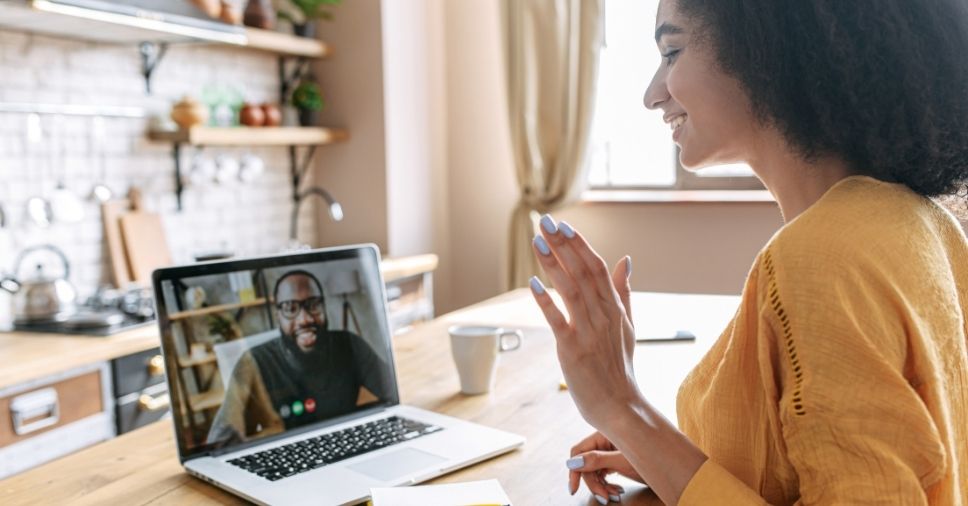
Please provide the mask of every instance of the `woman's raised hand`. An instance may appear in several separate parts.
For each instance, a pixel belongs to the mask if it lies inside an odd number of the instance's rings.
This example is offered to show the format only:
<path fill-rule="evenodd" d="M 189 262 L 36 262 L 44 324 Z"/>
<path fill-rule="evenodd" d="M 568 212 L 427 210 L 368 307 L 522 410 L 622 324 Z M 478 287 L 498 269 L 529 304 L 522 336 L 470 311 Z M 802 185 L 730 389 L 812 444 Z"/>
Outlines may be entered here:
<path fill-rule="evenodd" d="M 640 397 L 633 371 L 634 331 L 631 319 L 629 275 L 631 270 L 629 257 L 622 258 L 610 276 L 605 262 L 587 243 L 584 238 L 565 222 L 558 224 L 548 215 L 541 218 L 541 235 L 534 237 L 533 248 L 543 269 L 561 296 L 568 314 L 567 319 L 536 277 L 531 280 L 532 292 L 556 338 L 558 358 L 567 384 L 581 414 L 589 423 L 606 433 L 611 414 L 618 409 L 626 408 Z"/>

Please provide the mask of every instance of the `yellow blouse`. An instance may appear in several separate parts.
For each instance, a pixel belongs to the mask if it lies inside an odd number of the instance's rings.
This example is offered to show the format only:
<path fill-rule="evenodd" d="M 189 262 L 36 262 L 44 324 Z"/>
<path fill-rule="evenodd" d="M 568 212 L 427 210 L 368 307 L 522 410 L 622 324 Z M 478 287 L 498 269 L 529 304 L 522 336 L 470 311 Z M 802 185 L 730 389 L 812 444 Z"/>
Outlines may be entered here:
<path fill-rule="evenodd" d="M 856 175 L 838 182 L 820 200 L 778 232 L 758 256 L 746 282 L 740 308 L 727 329 L 680 387 L 677 407 L 680 427 L 709 457 L 681 495 L 681 505 L 774 504 L 968 504 L 968 327 L 968 240 L 956 220 L 941 207 L 902 186 Z"/>

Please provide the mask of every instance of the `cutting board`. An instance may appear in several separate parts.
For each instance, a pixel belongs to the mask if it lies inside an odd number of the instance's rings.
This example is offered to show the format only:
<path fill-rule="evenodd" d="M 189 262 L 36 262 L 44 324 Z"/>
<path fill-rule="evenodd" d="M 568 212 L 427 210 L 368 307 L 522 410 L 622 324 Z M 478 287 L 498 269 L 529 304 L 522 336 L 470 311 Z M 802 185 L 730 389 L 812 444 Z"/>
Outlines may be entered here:
<path fill-rule="evenodd" d="M 172 262 L 165 235 L 163 224 L 160 215 L 146 211 L 143 207 L 140 191 L 132 187 L 128 197 L 131 202 L 131 211 L 120 216 L 121 233 L 132 280 L 141 285 L 150 286 L 152 271 L 158 268 L 170 266 Z"/>
<path fill-rule="evenodd" d="M 101 204 L 101 214 L 105 237 L 114 285 L 118 288 L 124 288 L 131 283 L 132 279 L 124 247 L 120 225 L 120 217 L 130 211 L 130 202 L 127 198 L 107 201 Z"/>

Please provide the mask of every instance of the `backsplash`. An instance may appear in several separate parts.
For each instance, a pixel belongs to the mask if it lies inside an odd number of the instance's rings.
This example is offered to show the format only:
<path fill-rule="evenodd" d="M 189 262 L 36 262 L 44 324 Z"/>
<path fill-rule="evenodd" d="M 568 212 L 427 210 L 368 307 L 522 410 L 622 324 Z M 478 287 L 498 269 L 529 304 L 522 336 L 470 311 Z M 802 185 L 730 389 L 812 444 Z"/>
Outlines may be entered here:
<path fill-rule="evenodd" d="M 63 249 L 71 264 L 71 280 L 83 298 L 111 279 L 98 204 L 88 197 L 93 185 L 102 180 L 120 197 L 133 185 L 143 190 L 145 209 L 162 214 L 169 248 L 176 263 L 190 262 L 195 254 L 222 250 L 244 255 L 275 253 L 287 247 L 292 206 L 287 148 L 206 148 L 199 157 L 255 155 L 265 161 L 265 171 L 253 182 L 210 183 L 185 187 L 182 212 L 176 210 L 174 170 L 171 144 L 148 142 L 146 135 L 150 115 L 167 113 L 171 105 L 187 93 L 199 100 L 205 87 L 233 87 L 247 100 L 278 102 L 277 61 L 273 55 L 224 47 L 197 45 L 172 45 L 152 78 L 152 95 L 146 94 L 136 45 L 108 45 L 59 39 L 0 30 L 0 102 L 144 107 L 146 118 L 103 117 L 104 142 L 99 142 L 94 117 L 41 115 L 43 136 L 39 143 L 28 140 L 28 114 L 0 112 L 0 202 L 6 214 L 7 227 L 0 229 L 0 273 L 11 273 L 18 252 L 28 245 L 51 243 Z M 29 196 L 49 197 L 59 182 L 84 198 L 84 215 L 79 223 L 56 223 L 45 229 L 29 223 L 24 209 Z M 299 238 L 304 242 L 314 244 L 313 203 L 308 201 L 301 210 Z M 182 171 L 187 174 L 197 153 L 193 147 L 182 148 Z M 6 302 L 0 299 L 0 313 L 7 312 Z"/>

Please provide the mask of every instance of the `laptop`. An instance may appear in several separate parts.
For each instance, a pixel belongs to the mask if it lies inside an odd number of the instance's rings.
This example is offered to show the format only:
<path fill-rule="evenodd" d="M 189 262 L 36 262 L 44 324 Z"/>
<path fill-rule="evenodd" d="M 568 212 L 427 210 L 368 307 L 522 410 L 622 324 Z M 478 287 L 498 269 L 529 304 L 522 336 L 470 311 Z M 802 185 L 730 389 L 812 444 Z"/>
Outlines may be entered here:
<path fill-rule="evenodd" d="M 385 289 L 379 266 L 380 254 L 375 245 L 361 245 L 254 258 L 213 262 L 159 269 L 152 277 L 180 461 L 188 473 L 246 499 L 261 504 L 354 504 L 368 499 L 370 488 L 415 484 L 512 450 L 524 444 L 524 437 L 399 403 Z"/>

